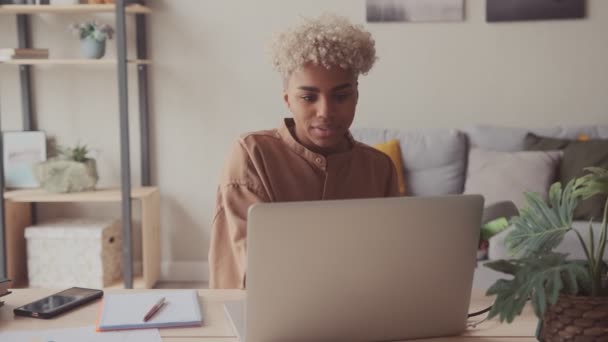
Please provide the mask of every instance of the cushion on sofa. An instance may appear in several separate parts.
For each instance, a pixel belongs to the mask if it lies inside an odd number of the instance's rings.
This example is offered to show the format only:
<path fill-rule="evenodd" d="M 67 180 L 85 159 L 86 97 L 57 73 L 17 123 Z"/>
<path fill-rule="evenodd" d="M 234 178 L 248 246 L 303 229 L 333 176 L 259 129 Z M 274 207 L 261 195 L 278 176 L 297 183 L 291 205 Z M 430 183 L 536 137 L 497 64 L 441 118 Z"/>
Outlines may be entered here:
<path fill-rule="evenodd" d="M 397 177 L 399 190 L 399 194 L 404 195 L 406 194 L 405 186 L 403 165 L 402 158 L 399 141 L 394 139 L 387 142 L 373 145 L 373 147 L 381 151 L 387 155 L 392 161 L 395 167 L 397 173 Z"/>
<path fill-rule="evenodd" d="M 547 200 L 549 187 L 555 180 L 561 155 L 560 151 L 533 151 L 501 152 L 472 147 L 469 152 L 467 173 L 464 192 L 470 194 L 480 194 L 484 196 L 486 205 L 490 205 L 502 201 L 511 201 L 520 209 L 525 203 L 524 192 L 537 192 L 543 199 Z"/>
<path fill-rule="evenodd" d="M 466 160 L 466 141 L 463 133 L 453 129 L 434 129 L 398 130 L 367 128 L 358 128 L 350 131 L 356 140 L 369 145 L 373 145 L 395 139 L 400 141 L 400 145 L 405 175 L 405 186 L 409 195 L 424 196 L 462 193 L 464 186 L 464 179 Z"/>
<path fill-rule="evenodd" d="M 583 168 L 592 166 L 608 168 L 608 139 L 594 139 L 582 141 L 578 140 L 560 139 L 540 136 L 530 133 L 525 137 L 525 148 L 528 150 L 539 150 L 561 148 L 564 152 L 559 174 L 559 180 L 563 185 L 575 178 L 581 177 L 587 173 Z M 599 195 L 580 202 L 575 211 L 574 218 L 582 220 L 591 220 L 600 221 L 603 217 L 603 213 L 606 196 L 599 196 Z"/>
<path fill-rule="evenodd" d="M 586 135 L 591 139 L 608 139 L 608 126 L 590 125 L 577 125 L 559 126 L 535 128 L 528 128 L 494 125 L 473 125 L 463 129 L 470 145 L 496 151 L 520 151 L 525 149 L 524 141 L 527 134 L 531 132 L 542 136 L 556 138 L 575 140 L 581 135 Z"/>

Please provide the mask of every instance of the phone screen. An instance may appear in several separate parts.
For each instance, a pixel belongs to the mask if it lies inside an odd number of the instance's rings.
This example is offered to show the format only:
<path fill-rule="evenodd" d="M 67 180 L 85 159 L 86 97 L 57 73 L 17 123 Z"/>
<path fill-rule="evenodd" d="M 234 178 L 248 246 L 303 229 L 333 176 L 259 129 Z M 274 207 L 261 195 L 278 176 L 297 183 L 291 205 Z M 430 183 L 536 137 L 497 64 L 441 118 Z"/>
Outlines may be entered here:
<path fill-rule="evenodd" d="M 33 302 L 25 305 L 20 308 L 25 311 L 44 313 L 47 312 L 51 312 L 61 307 L 97 294 L 102 291 L 98 290 L 81 288 L 71 288 Z"/>

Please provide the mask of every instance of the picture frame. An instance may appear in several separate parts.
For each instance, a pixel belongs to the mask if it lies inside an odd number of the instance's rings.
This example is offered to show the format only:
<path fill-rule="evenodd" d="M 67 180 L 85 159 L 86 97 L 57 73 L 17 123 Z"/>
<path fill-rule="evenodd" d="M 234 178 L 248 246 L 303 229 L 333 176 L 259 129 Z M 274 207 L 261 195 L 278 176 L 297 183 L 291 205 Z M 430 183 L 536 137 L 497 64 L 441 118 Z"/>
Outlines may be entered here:
<path fill-rule="evenodd" d="M 562 0 L 558 1 L 552 0 L 486 0 L 486 22 L 493 22 L 525 21 L 538 20 L 580 19 L 586 17 L 586 5 L 585 0 Z"/>
<path fill-rule="evenodd" d="M 457 22 L 464 20 L 464 0 L 366 0 L 366 16 L 367 22 L 373 23 L 380 22 Z"/>
<path fill-rule="evenodd" d="M 6 189 L 35 188 L 39 187 L 39 183 L 34 175 L 33 166 L 46 160 L 47 156 L 46 134 L 42 131 L 2 131 L 3 144 L 4 180 Z"/>

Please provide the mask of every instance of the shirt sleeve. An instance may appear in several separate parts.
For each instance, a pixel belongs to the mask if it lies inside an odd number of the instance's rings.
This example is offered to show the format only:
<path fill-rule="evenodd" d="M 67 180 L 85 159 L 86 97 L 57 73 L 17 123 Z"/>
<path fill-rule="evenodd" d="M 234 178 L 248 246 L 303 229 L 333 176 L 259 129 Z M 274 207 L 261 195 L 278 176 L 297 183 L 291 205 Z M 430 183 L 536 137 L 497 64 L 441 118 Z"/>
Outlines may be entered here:
<path fill-rule="evenodd" d="M 248 210 L 251 205 L 261 202 L 267 202 L 267 197 L 262 189 L 259 175 L 251 165 L 247 154 L 242 146 L 237 146 L 229 160 L 217 193 L 216 212 L 213 220 L 209 253 L 210 281 L 210 288 L 245 288 L 246 256 L 247 219 Z"/>
<path fill-rule="evenodd" d="M 210 268 L 210 288 L 245 288 L 246 261 L 247 211 L 251 205 L 263 201 L 256 193 L 244 185 L 232 184 L 218 188 L 217 212 L 213 221 L 209 256 Z"/>

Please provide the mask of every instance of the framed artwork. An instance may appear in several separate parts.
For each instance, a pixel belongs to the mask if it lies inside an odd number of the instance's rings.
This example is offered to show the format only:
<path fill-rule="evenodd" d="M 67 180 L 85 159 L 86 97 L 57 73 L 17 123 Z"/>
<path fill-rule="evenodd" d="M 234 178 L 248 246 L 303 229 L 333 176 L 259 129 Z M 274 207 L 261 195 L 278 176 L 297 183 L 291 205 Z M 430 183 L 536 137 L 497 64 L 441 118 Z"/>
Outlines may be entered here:
<path fill-rule="evenodd" d="M 33 166 L 38 163 L 46 160 L 47 151 L 46 150 L 46 136 L 44 132 L 40 131 L 8 131 L 3 133 L 3 156 L 5 180 L 5 188 L 37 188 L 39 184 L 34 175 Z"/>
<path fill-rule="evenodd" d="M 447 21 L 451 22 L 464 20 L 464 0 L 366 0 L 366 12 L 367 22 L 438 22 Z"/>
<path fill-rule="evenodd" d="M 514 21 L 537 20 L 564 19 L 568 19 L 581 18 L 585 17 L 585 0 L 487 0 L 486 5 L 486 20 L 489 22 Z"/>

